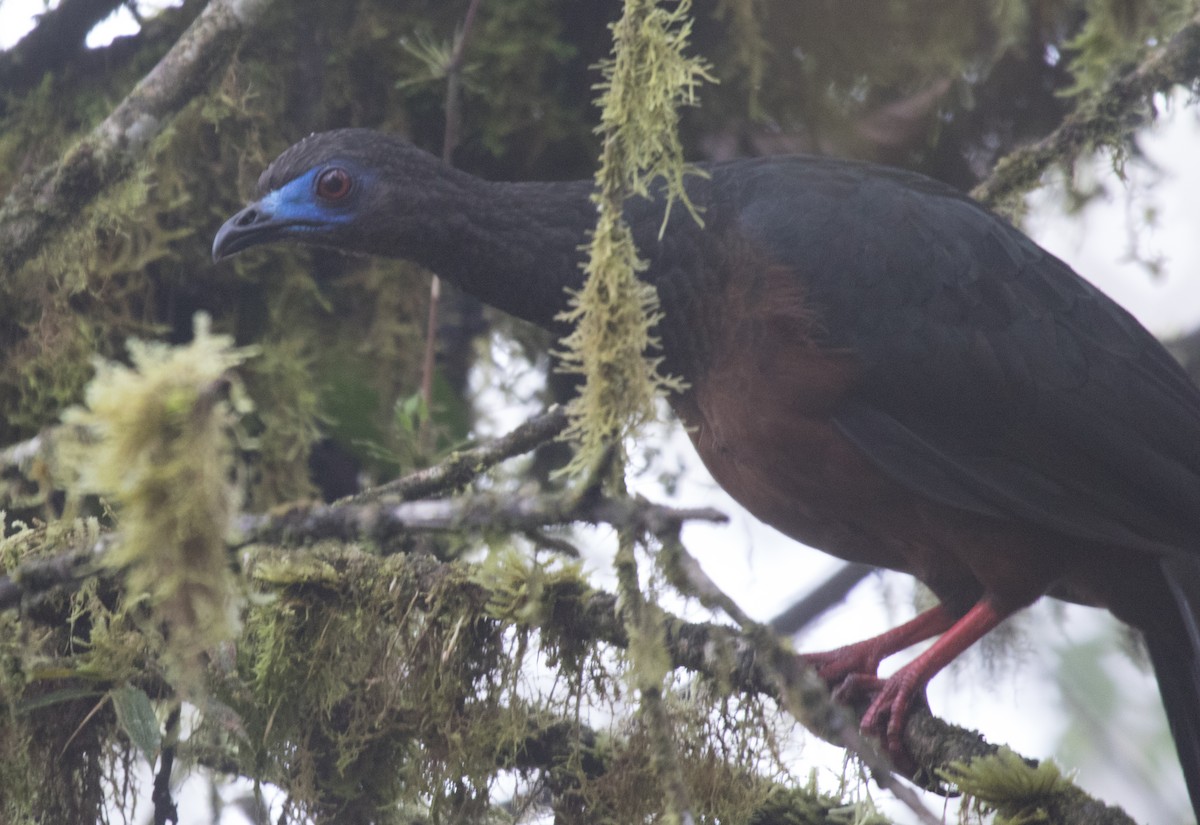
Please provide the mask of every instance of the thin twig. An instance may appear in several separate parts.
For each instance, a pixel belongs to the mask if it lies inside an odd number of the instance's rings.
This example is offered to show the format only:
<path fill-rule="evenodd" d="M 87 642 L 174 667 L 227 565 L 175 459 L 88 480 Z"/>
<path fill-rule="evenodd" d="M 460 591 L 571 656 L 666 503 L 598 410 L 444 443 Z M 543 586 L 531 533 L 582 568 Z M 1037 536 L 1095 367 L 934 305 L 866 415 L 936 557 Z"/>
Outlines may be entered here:
<path fill-rule="evenodd" d="M 566 427 L 568 420 L 566 411 L 556 404 L 544 413 L 528 420 L 507 434 L 480 446 L 453 453 L 437 464 L 396 480 L 382 484 L 341 500 L 337 504 L 373 502 L 385 499 L 405 501 L 452 492 L 464 486 L 495 465 L 515 456 L 528 452 L 558 436 Z"/>
<path fill-rule="evenodd" d="M 177 702 L 166 719 L 164 743 L 160 755 L 160 766 L 155 775 L 152 794 L 154 825 L 165 825 L 180 822 L 177 807 L 171 795 L 171 777 L 178 743 L 181 709 Z"/>
<path fill-rule="evenodd" d="M 447 80 L 446 116 L 442 158 L 444 162 L 452 165 L 452 156 L 460 141 L 462 114 L 461 92 L 463 67 L 465 62 L 466 46 L 472 32 L 476 15 L 482 0 L 471 0 L 465 16 L 460 34 L 456 39 L 450 59 L 446 68 Z"/>
<path fill-rule="evenodd" d="M 804 596 L 770 620 L 769 625 L 774 632 L 785 636 L 795 634 L 844 599 L 855 586 L 875 570 L 872 566 L 853 563 L 845 563 L 834 573 Z"/>
<path fill-rule="evenodd" d="M 460 140 L 462 115 L 461 88 L 461 78 L 467 44 L 481 0 L 471 0 L 465 16 L 461 31 L 455 41 L 450 59 L 446 67 L 447 85 L 445 113 L 445 122 L 442 158 L 447 165 L 453 165 L 453 153 Z M 431 279 L 426 338 L 422 362 L 421 397 L 424 404 L 424 413 L 420 421 L 419 440 L 425 450 L 431 449 L 433 445 L 429 443 L 431 431 L 430 424 L 432 413 L 432 394 L 441 289 L 441 280 L 435 273 Z"/>
<path fill-rule="evenodd" d="M 573 493 L 539 498 L 522 493 L 510 495 L 482 494 L 402 502 L 390 505 L 378 503 L 334 505 L 304 504 L 266 514 L 246 514 L 238 517 L 239 546 L 262 542 L 290 545 L 309 544 L 324 540 L 355 541 L 386 541 L 405 533 L 468 530 L 519 532 L 576 522 L 630 526 L 655 532 L 686 521 L 726 522 L 728 517 L 713 508 L 674 508 L 631 499 L 580 498 Z"/>

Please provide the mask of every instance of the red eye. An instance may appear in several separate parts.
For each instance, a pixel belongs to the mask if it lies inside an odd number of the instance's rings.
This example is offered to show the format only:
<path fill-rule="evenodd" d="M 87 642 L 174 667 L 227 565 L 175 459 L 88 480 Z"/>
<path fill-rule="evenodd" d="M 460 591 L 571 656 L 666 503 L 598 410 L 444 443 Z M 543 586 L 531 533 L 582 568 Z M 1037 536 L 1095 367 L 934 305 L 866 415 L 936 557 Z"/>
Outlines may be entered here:
<path fill-rule="evenodd" d="M 346 170 L 338 167 L 332 167 L 320 173 L 316 183 L 316 194 L 323 199 L 331 201 L 338 201 L 348 195 L 352 187 L 352 178 Z"/>

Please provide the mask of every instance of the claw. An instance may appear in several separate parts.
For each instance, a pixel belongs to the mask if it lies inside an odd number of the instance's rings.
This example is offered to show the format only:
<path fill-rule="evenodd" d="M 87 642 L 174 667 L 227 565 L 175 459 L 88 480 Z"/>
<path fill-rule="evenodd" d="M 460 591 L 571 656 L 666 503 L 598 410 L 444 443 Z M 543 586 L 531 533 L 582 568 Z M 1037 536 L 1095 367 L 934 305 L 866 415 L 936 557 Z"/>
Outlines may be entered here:
<path fill-rule="evenodd" d="M 832 698 L 840 704 L 853 705 L 876 695 L 883 687 L 886 682 L 873 674 L 858 673 L 849 675 L 832 689 Z"/>
<path fill-rule="evenodd" d="M 875 679 L 875 695 L 861 720 L 860 727 L 864 733 L 876 736 L 880 739 L 897 769 L 910 776 L 918 767 L 904 743 L 904 734 L 909 714 L 915 701 L 923 695 L 924 684 L 915 668 L 905 667 L 885 680 Z"/>
<path fill-rule="evenodd" d="M 882 657 L 875 654 L 868 641 L 829 651 L 810 654 L 802 654 L 801 658 L 815 668 L 819 676 L 832 688 L 845 681 L 857 677 L 875 677 Z"/>

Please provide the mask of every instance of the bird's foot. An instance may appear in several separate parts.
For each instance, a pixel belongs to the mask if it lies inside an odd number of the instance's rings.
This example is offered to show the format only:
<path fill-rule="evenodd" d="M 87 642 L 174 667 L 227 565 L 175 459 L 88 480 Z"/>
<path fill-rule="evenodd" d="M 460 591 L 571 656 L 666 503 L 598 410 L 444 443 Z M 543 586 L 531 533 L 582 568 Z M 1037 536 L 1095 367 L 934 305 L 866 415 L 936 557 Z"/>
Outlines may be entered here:
<path fill-rule="evenodd" d="M 874 699 L 883 688 L 885 680 L 874 674 L 860 673 L 855 673 L 847 676 L 835 685 L 831 685 L 831 695 L 835 702 L 852 707 L 857 705 L 861 707 Z"/>
<path fill-rule="evenodd" d="M 851 677 L 864 677 L 875 678 L 881 661 L 885 658 L 916 643 L 932 637 L 952 626 L 955 620 L 954 614 L 942 606 L 938 605 L 920 614 L 902 625 L 860 642 L 824 652 L 802 654 L 801 658 L 813 666 L 824 681 L 833 689 Z"/>
<path fill-rule="evenodd" d="M 882 657 L 869 640 L 828 651 L 800 655 L 801 659 L 810 665 L 832 690 L 837 691 L 844 682 L 855 677 L 875 678 Z"/>
<path fill-rule="evenodd" d="M 830 686 L 833 700 L 848 707 L 867 708 L 861 717 L 860 728 L 863 733 L 878 738 L 898 771 L 907 775 L 916 770 L 916 764 L 904 744 L 904 733 L 909 714 L 914 704 L 924 701 L 923 682 L 917 672 L 904 668 L 885 680 L 872 672 L 850 672 Z"/>
<path fill-rule="evenodd" d="M 916 701 L 924 702 L 924 691 L 925 681 L 917 669 L 903 667 L 887 679 L 861 680 L 863 685 L 852 685 L 848 679 L 834 695 L 838 699 L 843 691 L 856 690 L 860 696 L 864 693 L 873 697 L 861 719 L 860 728 L 864 733 L 878 736 L 897 768 L 906 773 L 915 768 L 915 764 L 904 743 L 904 734 L 909 714 Z"/>

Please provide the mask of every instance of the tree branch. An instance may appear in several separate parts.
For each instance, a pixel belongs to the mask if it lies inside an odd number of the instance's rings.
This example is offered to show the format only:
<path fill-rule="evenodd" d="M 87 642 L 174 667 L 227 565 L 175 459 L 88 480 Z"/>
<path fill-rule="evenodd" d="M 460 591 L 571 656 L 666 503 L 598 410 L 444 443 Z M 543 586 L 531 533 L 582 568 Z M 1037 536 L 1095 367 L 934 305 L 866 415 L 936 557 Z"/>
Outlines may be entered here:
<path fill-rule="evenodd" d="M 61 229 L 68 225 L 70 218 L 112 184 L 126 175 L 148 144 L 162 131 L 168 118 L 185 106 L 228 60 L 244 32 L 259 19 L 272 0 L 213 0 L 156 66 L 136 86 L 112 113 L 66 154 L 58 164 L 27 175 L 12 187 L 0 208 L 0 260 L 9 277 Z"/>
<path fill-rule="evenodd" d="M 95 574 L 94 560 L 107 550 L 116 539 L 115 533 L 107 533 L 97 541 L 54 556 L 29 560 L 12 569 L 8 576 L 0 576 L 0 612 L 21 607 L 28 613 L 38 613 L 41 600 L 65 588 L 73 591 L 84 579 Z"/>
<path fill-rule="evenodd" d="M 447 82 L 442 157 L 443 162 L 452 166 L 454 152 L 460 141 L 462 114 L 462 71 L 464 64 L 467 43 L 470 37 L 481 0 L 470 0 L 461 29 L 455 41 L 446 69 Z M 426 448 L 430 446 L 430 432 L 429 419 L 432 409 L 432 390 L 438 332 L 441 289 L 441 278 L 435 272 L 431 279 L 425 345 L 422 362 L 421 394 L 425 407 L 425 415 L 422 419 L 419 433 L 421 446 Z"/>
<path fill-rule="evenodd" d="M 847 731 L 856 730 L 857 722 L 853 717 L 832 727 L 820 720 L 847 716 L 845 709 L 830 705 L 823 684 L 818 691 L 805 671 L 795 666 L 796 656 L 778 645 L 764 643 L 760 627 L 743 630 L 720 624 L 687 622 L 669 614 L 663 614 L 664 638 L 672 666 L 700 675 L 727 690 L 766 696 L 786 706 L 785 693 L 802 696 L 805 707 L 800 722 L 818 719 L 814 732 L 844 746 Z M 600 643 L 624 649 L 630 643 L 615 595 L 579 586 L 578 582 L 551 583 L 539 591 L 540 604 L 507 619 L 519 627 L 542 630 L 542 623 L 558 637 L 581 646 Z M 909 716 L 904 743 L 919 768 L 914 780 L 928 788 L 945 794 L 939 772 L 953 763 L 998 752 L 999 747 L 986 743 L 980 735 L 931 716 L 927 708 L 918 708 Z M 28 610 L 29 604 L 65 585 L 73 586 L 116 536 L 108 533 L 98 541 L 55 558 L 26 562 L 15 570 L 11 581 L 0 583 L 0 610 L 24 604 L 26 619 L 44 623 L 68 621 L 62 608 L 53 616 Z M 662 535 L 688 513 L 631 502 L 601 501 L 595 504 L 597 519 L 619 524 L 621 518 L 641 520 L 650 533 Z M 1133 821 L 1117 810 L 1071 789 L 1069 800 L 1061 796 L 1061 816 L 1053 821 L 1066 825 L 1129 824 Z M 420 592 L 436 592 L 453 573 L 454 566 L 422 553 L 403 557 L 404 568 Z M 355 575 L 369 579 L 384 576 L 383 566 L 396 560 L 343 547 L 339 552 L 353 554 Z M 465 609 L 483 612 L 497 595 L 473 576 L 473 586 L 459 593 Z M 326 576 L 317 567 L 299 566 L 286 586 L 303 588 L 305 576 Z M 258 553 L 252 551 L 248 561 L 252 571 Z"/>
<path fill-rule="evenodd" d="M 565 410 L 556 404 L 546 412 L 525 422 L 506 435 L 477 447 L 453 453 L 440 463 L 413 473 L 403 478 L 371 488 L 353 496 L 340 500 L 338 504 L 374 502 L 385 499 L 411 500 L 454 491 L 468 484 L 489 468 L 508 459 L 527 452 L 556 437 L 565 429 L 568 420 Z"/>
<path fill-rule="evenodd" d="M 1113 80 L 1103 92 L 1089 97 L 1050 134 L 1033 144 L 1010 153 L 997 164 L 991 176 L 972 191 L 972 197 L 1002 211 L 1036 185 L 1042 176 L 1053 164 L 1070 164 L 1080 155 L 1104 145 L 1114 145 L 1147 122 L 1153 114 L 1152 97 L 1158 93 L 1166 93 L 1179 84 L 1194 88 L 1200 78 L 1200 13 L 1173 35 L 1166 44 L 1154 50 L 1135 68 Z"/>
<path fill-rule="evenodd" d="M 456 531 L 470 529 L 515 533 L 577 522 L 610 525 L 657 532 L 686 521 L 726 522 L 727 516 L 711 508 L 682 509 L 656 505 L 641 499 L 608 499 L 559 495 L 539 498 L 523 494 L 508 495 L 478 494 L 445 499 L 418 500 L 393 504 L 301 505 L 263 515 L 247 514 L 238 518 L 239 546 L 262 542 L 294 546 L 324 540 L 354 541 L 368 540 L 385 542 L 404 533 Z"/>
<path fill-rule="evenodd" d="M 770 620 L 769 625 L 773 632 L 786 636 L 795 634 L 829 609 L 844 600 L 853 588 L 876 569 L 868 565 L 853 563 L 845 563 L 840 568 L 807 594 Z"/>

